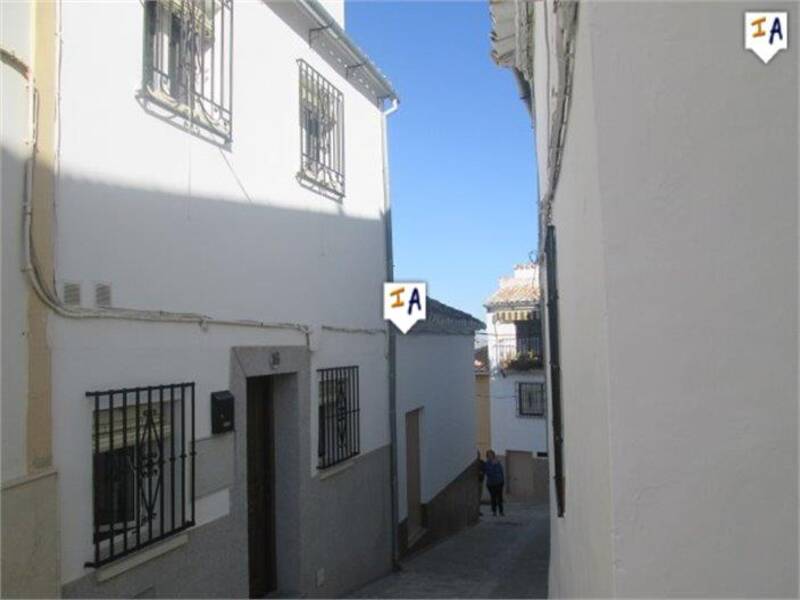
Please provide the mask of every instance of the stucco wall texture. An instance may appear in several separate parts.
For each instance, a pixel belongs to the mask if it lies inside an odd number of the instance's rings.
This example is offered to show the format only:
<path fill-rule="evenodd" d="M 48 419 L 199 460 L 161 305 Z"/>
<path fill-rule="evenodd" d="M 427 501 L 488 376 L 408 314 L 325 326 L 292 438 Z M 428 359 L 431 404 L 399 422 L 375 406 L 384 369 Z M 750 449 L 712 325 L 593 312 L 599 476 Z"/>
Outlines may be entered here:
<path fill-rule="evenodd" d="M 743 46 L 743 14 L 754 7 L 741 3 L 696 2 L 606 3 L 580 4 L 573 93 L 563 165 L 553 211 L 558 238 L 559 290 L 565 447 L 566 515 L 552 520 L 550 591 L 552 596 L 796 597 L 798 590 L 798 346 L 797 164 L 798 96 L 797 45 L 792 42 L 766 66 Z M 537 8 L 540 77 L 536 80 L 537 124 L 547 123 L 547 47 L 543 32 L 548 4 Z M 798 32 L 797 3 L 777 3 L 768 10 L 789 10 L 789 32 Z M 541 178 L 547 171 L 545 155 L 539 153 Z M 539 148 L 548 127 L 537 129 Z"/>

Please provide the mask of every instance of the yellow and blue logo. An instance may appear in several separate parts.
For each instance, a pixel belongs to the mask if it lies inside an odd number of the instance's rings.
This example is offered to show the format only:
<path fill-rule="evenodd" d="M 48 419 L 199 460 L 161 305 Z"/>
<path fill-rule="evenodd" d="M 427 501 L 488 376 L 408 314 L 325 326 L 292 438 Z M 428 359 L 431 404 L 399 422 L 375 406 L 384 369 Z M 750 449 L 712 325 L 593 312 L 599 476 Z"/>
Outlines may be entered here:
<path fill-rule="evenodd" d="M 405 335 L 414 325 L 417 321 L 426 319 L 427 303 L 427 291 L 426 284 L 421 282 L 393 282 L 384 284 L 384 319 L 389 320 Z"/>
<path fill-rule="evenodd" d="M 745 48 L 752 51 L 766 64 L 780 51 L 788 48 L 788 12 L 746 12 L 744 25 L 745 35 Z"/>

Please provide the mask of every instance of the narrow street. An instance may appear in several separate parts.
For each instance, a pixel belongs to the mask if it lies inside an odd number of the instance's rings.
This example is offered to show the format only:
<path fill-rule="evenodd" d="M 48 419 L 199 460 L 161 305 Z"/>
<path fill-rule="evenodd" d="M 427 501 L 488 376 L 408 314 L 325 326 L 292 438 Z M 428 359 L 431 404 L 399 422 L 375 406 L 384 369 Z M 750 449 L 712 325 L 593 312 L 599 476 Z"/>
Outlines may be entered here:
<path fill-rule="evenodd" d="M 514 503 L 508 503 L 505 517 L 492 517 L 488 506 L 482 506 L 483 516 L 478 524 L 412 557 L 403 563 L 403 570 L 373 582 L 348 597 L 361 598 L 547 598 L 549 539 L 548 507 Z"/>

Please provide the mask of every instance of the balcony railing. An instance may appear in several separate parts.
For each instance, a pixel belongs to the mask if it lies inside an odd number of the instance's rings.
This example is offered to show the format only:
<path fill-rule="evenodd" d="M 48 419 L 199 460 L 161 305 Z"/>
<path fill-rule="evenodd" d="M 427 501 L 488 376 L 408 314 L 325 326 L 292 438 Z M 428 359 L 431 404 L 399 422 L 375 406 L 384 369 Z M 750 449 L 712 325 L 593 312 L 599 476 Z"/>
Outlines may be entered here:
<path fill-rule="evenodd" d="M 537 337 L 533 338 L 519 339 L 496 342 L 494 355 L 495 355 L 496 366 L 503 370 L 518 371 L 525 371 L 543 368 L 543 361 L 540 338 Z"/>

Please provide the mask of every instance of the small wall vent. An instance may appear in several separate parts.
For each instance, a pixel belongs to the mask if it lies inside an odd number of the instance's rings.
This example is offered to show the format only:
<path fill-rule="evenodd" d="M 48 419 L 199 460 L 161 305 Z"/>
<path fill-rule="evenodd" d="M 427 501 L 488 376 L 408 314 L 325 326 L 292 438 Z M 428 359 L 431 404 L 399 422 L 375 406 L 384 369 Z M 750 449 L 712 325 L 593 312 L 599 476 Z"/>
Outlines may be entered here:
<path fill-rule="evenodd" d="M 64 304 L 72 306 L 79 306 L 81 303 L 81 284 L 74 282 L 64 282 L 62 290 Z"/>
<path fill-rule="evenodd" d="M 106 283 L 97 283 L 95 286 L 95 303 L 96 307 L 111 307 L 112 303 L 111 289 L 111 285 Z"/>

